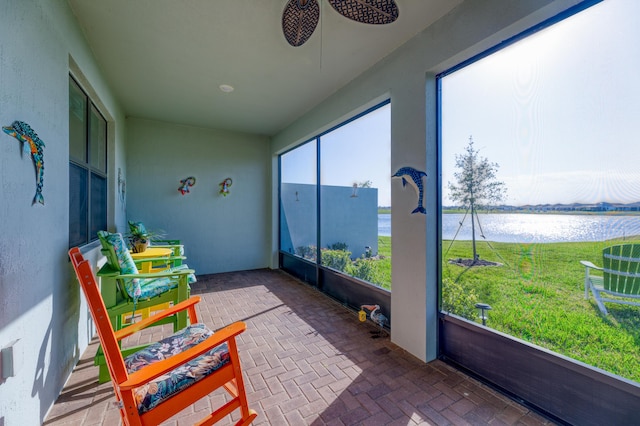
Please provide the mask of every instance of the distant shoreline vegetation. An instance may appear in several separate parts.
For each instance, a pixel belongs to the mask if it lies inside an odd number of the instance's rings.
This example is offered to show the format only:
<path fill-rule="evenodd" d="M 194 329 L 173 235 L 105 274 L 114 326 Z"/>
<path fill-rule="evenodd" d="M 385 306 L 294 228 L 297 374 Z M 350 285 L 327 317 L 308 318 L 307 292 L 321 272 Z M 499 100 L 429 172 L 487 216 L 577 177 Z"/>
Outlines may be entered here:
<path fill-rule="evenodd" d="M 513 206 L 505 205 L 486 208 L 478 211 L 478 213 L 537 213 L 580 214 L 600 214 L 604 213 L 611 214 L 640 214 L 640 202 L 626 204 L 620 203 L 610 203 L 603 202 L 589 204 L 583 203 L 561 204 L 547 204 L 535 205 Z M 466 209 L 453 206 L 443 206 L 443 213 L 465 213 Z"/>
<path fill-rule="evenodd" d="M 620 203 L 603 203 L 585 204 L 581 203 L 565 204 L 549 204 L 535 205 L 513 206 L 505 205 L 486 208 L 479 210 L 478 213 L 541 213 L 574 214 L 611 214 L 640 215 L 640 202 L 624 204 Z M 466 209 L 454 206 L 443 206 L 442 213 L 447 214 L 465 213 Z M 391 214 L 391 207 L 378 207 L 378 214 Z"/>

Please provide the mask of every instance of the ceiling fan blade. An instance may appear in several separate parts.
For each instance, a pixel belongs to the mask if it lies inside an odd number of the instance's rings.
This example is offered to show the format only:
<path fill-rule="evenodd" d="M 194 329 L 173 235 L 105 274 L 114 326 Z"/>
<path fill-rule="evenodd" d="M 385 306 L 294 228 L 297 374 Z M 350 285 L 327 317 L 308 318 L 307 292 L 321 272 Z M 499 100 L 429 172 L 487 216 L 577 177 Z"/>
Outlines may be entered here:
<path fill-rule="evenodd" d="M 398 18 L 399 12 L 397 5 L 394 0 L 327 0 L 337 12 L 346 17 L 355 21 L 368 24 L 386 24 L 394 22 Z"/>
<path fill-rule="evenodd" d="M 306 42 L 312 35 L 319 21 L 320 10 L 317 0 L 290 0 L 283 11 L 282 18 L 282 26 L 284 35 L 287 41 L 290 45 L 295 47 L 300 46 Z"/>

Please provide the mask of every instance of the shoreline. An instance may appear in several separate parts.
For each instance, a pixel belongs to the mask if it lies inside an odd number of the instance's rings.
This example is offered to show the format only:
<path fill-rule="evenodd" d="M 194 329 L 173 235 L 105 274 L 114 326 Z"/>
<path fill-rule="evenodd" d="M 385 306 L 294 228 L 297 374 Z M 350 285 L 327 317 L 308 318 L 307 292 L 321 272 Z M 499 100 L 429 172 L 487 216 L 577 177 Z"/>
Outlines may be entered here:
<path fill-rule="evenodd" d="M 526 210 L 484 210 L 476 213 L 481 215 L 488 214 L 521 214 L 560 215 L 576 215 L 599 216 L 640 216 L 640 211 L 615 210 L 605 211 L 579 211 L 581 210 L 573 211 L 563 210 L 541 211 L 536 211 Z M 441 214 L 464 214 L 469 212 L 462 209 L 444 209 Z M 378 214 L 391 214 L 391 209 L 384 208 L 386 209 L 378 209 Z"/>

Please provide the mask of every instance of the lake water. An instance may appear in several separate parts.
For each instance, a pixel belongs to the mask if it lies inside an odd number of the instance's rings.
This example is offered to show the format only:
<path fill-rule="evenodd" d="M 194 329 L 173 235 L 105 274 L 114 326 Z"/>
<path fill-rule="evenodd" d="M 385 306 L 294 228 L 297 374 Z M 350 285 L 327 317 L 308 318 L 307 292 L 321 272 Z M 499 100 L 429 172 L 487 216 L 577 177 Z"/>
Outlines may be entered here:
<path fill-rule="evenodd" d="M 476 239 L 498 242 L 521 242 L 526 243 L 541 242 L 567 242 L 598 241 L 634 235 L 640 235 L 640 216 L 573 215 L 539 214 L 521 214 L 514 213 L 510 214 L 478 214 L 480 225 L 476 225 Z M 442 239 L 471 240 L 472 236 L 470 216 L 467 215 L 465 219 L 463 214 L 442 214 Z M 378 221 L 379 236 L 391 236 L 391 214 L 378 214 Z"/>

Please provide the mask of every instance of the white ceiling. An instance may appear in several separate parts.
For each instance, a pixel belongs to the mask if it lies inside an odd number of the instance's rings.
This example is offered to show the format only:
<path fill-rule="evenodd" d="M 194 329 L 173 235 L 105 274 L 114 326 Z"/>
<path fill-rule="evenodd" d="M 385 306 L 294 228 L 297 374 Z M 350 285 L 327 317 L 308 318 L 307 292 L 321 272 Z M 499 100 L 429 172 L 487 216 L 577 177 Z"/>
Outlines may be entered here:
<path fill-rule="evenodd" d="M 320 0 L 321 15 L 319 24 L 309 41 L 301 47 L 291 47 L 282 35 L 281 14 L 288 0 L 68 0 L 102 71 L 127 115 L 176 123 L 269 135 L 274 135 L 457 5 L 460 0 L 396 0 L 400 16 L 394 23 L 386 25 L 365 25 L 339 15 L 326 0 Z M 218 88 L 222 84 L 230 84 L 236 89 L 230 93 L 224 93 Z"/>

